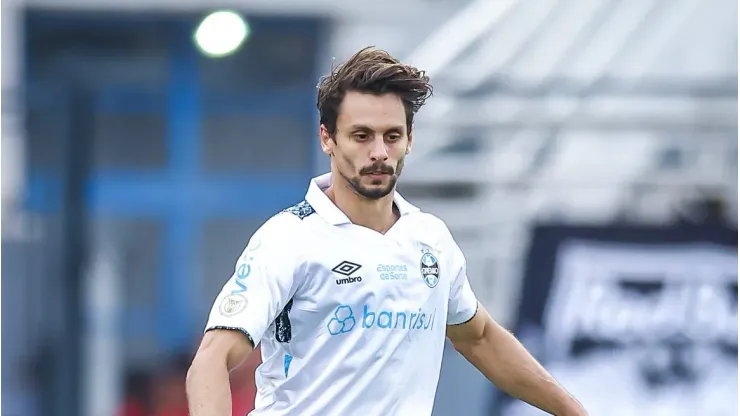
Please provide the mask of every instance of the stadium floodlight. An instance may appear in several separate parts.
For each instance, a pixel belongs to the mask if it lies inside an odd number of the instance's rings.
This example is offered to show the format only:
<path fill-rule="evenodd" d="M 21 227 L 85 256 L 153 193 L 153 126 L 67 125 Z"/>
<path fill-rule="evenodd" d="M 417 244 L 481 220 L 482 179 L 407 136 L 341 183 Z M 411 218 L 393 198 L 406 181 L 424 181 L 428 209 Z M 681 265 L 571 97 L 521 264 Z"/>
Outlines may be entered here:
<path fill-rule="evenodd" d="M 243 43 L 248 37 L 250 33 L 250 29 L 248 24 L 237 12 L 223 10 L 210 13 L 201 22 L 195 32 L 194 39 L 197 46 L 204 55 L 214 58 L 224 57 L 234 53 Z"/>

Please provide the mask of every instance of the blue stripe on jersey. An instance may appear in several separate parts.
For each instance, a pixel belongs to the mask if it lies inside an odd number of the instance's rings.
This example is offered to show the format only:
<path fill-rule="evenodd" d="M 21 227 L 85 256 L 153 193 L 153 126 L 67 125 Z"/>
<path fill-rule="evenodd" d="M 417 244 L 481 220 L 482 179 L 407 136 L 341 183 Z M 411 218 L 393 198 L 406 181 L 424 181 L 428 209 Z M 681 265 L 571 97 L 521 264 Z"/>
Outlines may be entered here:
<path fill-rule="evenodd" d="M 291 355 L 287 354 L 286 354 L 284 358 L 284 369 L 285 377 L 289 376 L 288 375 L 289 367 L 293 358 Z"/>

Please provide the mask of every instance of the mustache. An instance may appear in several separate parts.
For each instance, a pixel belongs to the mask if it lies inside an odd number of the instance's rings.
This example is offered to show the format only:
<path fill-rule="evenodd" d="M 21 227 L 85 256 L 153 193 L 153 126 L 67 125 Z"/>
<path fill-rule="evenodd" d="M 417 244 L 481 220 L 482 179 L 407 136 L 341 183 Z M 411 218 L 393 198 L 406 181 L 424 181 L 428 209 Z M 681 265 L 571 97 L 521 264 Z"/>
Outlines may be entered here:
<path fill-rule="evenodd" d="M 359 173 L 362 175 L 367 175 L 371 174 L 378 173 L 393 175 L 396 170 L 391 166 L 380 163 L 376 163 L 376 164 L 362 168 Z"/>

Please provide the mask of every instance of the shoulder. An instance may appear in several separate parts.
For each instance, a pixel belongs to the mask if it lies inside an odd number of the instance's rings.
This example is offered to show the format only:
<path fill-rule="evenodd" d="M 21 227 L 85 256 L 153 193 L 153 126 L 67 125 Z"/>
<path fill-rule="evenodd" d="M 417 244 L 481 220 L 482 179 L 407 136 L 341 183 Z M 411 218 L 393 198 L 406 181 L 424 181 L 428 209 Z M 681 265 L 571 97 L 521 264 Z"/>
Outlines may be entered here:
<path fill-rule="evenodd" d="M 418 232 L 422 233 L 428 238 L 426 239 L 448 242 L 452 239 L 452 235 L 446 223 L 438 217 L 430 213 L 419 211 L 408 215 L 411 215 Z"/>
<path fill-rule="evenodd" d="M 461 249 L 455 240 L 447 224 L 440 218 L 432 214 L 424 212 L 418 212 L 413 214 L 415 217 L 415 232 L 421 241 L 436 249 L 436 254 L 451 264 L 451 269 L 456 270 L 465 266 L 465 257 Z"/>
<path fill-rule="evenodd" d="M 413 222 L 413 230 L 414 238 L 430 247 L 434 247 L 439 255 L 445 256 L 449 256 L 454 259 L 458 259 L 462 254 L 461 250 L 459 247 L 446 223 L 438 217 L 430 213 L 419 211 L 411 214 Z"/>
<path fill-rule="evenodd" d="M 316 213 L 316 212 L 309 202 L 304 200 L 290 207 L 286 208 L 276 215 L 276 217 L 282 214 L 289 214 L 293 217 L 298 220 L 303 220 L 311 216 Z"/>
<path fill-rule="evenodd" d="M 295 243 L 303 240 L 306 234 L 306 226 L 304 220 L 315 212 L 308 202 L 302 201 L 275 214 L 259 227 L 253 236 L 250 245 L 266 243 L 278 247 L 288 244 Z"/>

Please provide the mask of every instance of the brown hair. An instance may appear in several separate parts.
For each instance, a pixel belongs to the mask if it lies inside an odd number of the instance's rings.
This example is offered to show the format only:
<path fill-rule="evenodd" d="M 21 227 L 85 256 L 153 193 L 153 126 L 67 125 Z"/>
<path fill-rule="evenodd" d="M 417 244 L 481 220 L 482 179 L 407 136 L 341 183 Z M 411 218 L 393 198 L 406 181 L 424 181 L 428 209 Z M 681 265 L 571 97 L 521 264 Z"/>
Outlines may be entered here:
<path fill-rule="evenodd" d="M 424 105 L 426 100 L 432 95 L 433 90 L 425 71 L 403 64 L 387 52 L 371 46 L 362 49 L 356 53 L 347 61 L 331 71 L 331 74 L 322 78 L 319 83 L 318 88 L 317 106 L 320 117 L 320 123 L 324 125 L 331 137 L 336 133 L 336 124 L 339 112 L 339 108 L 347 92 L 354 91 L 379 95 L 387 93 L 395 94 L 402 100 L 406 114 L 407 128 L 410 133 L 412 127 L 414 114 Z"/>

